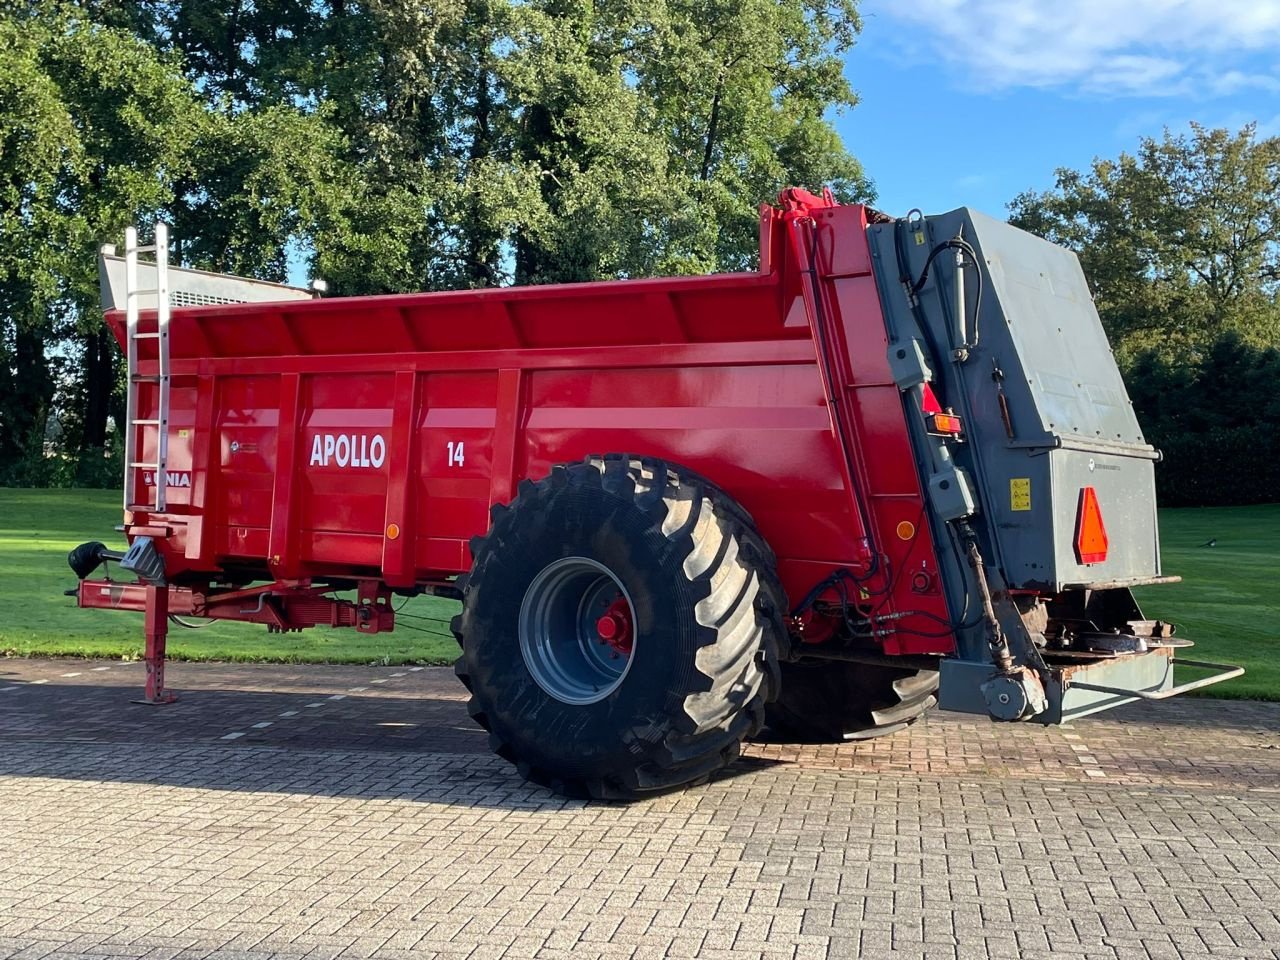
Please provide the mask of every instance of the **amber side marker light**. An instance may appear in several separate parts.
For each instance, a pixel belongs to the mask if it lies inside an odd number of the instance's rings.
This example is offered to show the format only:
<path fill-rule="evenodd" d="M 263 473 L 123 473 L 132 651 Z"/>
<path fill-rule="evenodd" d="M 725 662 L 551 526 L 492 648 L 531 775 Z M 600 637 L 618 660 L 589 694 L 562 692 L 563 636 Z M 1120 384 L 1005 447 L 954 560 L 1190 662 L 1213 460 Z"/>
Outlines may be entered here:
<path fill-rule="evenodd" d="M 935 413 L 926 418 L 927 429 L 930 433 L 939 435 L 960 436 L 963 432 L 963 425 L 960 417 L 953 414 Z"/>

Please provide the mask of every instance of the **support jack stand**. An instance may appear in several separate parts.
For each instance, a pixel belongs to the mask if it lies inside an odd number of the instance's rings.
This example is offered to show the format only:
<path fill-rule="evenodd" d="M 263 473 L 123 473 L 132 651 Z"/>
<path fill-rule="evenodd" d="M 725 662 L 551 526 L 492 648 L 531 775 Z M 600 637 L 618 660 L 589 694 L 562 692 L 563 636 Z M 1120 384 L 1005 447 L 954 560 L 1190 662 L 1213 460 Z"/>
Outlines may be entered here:
<path fill-rule="evenodd" d="M 169 589 L 167 585 L 156 586 L 149 584 L 146 588 L 146 602 L 144 615 L 146 680 L 145 698 L 130 701 L 137 704 L 156 705 L 170 704 L 177 701 L 177 696 L 165 689 L 164 680 L 166 641 L 167 637 Z"/>

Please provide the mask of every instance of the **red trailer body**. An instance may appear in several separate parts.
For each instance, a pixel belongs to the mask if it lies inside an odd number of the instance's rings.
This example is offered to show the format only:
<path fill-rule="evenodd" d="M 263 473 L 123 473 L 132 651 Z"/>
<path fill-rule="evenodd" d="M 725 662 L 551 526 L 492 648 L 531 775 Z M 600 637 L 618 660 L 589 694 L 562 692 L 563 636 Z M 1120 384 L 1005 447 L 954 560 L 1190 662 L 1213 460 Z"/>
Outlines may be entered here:
<path fill-rule="evenodd" d="M 864 206 L 835 206 L 795 191 L 785 207 L 762 209 L 760 273 L 177 309 L 172 318 L 168 504 L 161 518 L 139 509 L 126 514 L 127 532 L 162 530 L 158 543 L 171 582 L 205 582 L 229 571 L 279 581 L 335 577 L 374 580 L 396 589 L 437 582 L 470 569 L 469 540 L 488 530 L 490 506 L 510 502 L 519 481 L 596 452 L 623 451 L 672 459 L 730 489 L 775 551 L 784 588 L 797 599 L 839 567 L 865 572 L 873 562 L 860 502 L 893 569 L 920 571 L 933 586 L 923 591 L 901 576 L 879 613 L 922 612 L 946 620 L 918 476 L 896 387 L 887 369 L 885 327 L 870 263 Z M 844 461 L 815 347 L 817 313 L 805 305 L 819 295 L 836 366 L 830 387 L 848 408 Z M 949 637 L 912 634 L 913 626 L 937 635 L 936 622 L 907 619 L 884 642 L 888 653 L 946 653 L 953 647 Z M 796 220 L 814 218 L 824 282 L 816 287 L 802 271 L 809 232 L 790 229 Z M 140 371 L 155 372 L 155 339 L 140 344 Z M 154 461 L 155 432 L 141 431 L 139 461 Z M 142 417 L 154 415 L 156 387 L 143 393 Z M 106 317 L 124 345 L 122 310 Z M 139 490 L 156 478 L 139 468 Z"/>

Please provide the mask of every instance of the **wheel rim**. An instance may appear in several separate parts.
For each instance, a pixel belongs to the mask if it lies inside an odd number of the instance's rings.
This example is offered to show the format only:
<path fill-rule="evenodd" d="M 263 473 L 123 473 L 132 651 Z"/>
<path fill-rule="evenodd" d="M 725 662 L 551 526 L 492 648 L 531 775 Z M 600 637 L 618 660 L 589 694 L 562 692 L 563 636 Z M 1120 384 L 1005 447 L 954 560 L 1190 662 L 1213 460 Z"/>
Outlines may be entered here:
<path fill-rule="evenodd" d="M 533 579 L 522 601 L 518 625 L 521 653 L 531 676 L 546 693 L 565 704 L 590 704 L 602 700 L 620 686 L 634 660 L 635 632 L 634 606 L 619 580 L 602 564 L 584 557 L 568 557 L 548 565 Z"/>

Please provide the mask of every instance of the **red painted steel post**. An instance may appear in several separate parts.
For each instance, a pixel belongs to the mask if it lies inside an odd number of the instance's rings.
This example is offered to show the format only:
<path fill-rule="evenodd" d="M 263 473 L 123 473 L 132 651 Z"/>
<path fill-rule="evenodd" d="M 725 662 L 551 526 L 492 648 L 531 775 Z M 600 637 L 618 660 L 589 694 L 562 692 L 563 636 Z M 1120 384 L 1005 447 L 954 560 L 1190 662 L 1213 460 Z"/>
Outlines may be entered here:
<path fill-rule="evenodd" d="M 165 689 L 164 678 L 169 600 L 169 587 L 148 585 L 146 589 L 146 603 L 144 616 L 146 680 L 145 699 L 134 702 L 157 705 L 175 702 L 178 697 Z"/>

